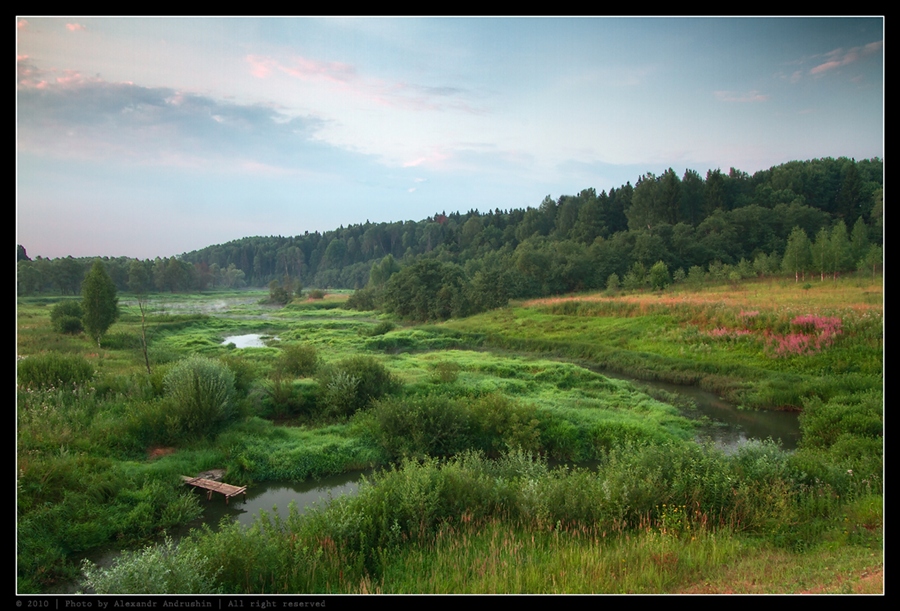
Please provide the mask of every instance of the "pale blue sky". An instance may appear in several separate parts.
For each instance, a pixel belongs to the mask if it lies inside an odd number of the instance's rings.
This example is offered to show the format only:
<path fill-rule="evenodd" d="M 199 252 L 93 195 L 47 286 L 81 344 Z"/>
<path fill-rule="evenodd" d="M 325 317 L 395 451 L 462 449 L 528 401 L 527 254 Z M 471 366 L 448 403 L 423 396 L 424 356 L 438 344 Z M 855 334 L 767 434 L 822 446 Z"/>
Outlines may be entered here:
<path fill-rule="evenodd" d="M 436 212 L 522 208 L 590 187 L 609 190 L 648 172 L 737 168 L 750 173 L 792 160 L 825 157 L 883 158 L 883 18 L 869 18 L 50 18 L 25 16 L 17 18 L 17 239 L 32 256 L 168 256 L 251 235 L 293 235 L 367 221 L 420 220 Z"/>

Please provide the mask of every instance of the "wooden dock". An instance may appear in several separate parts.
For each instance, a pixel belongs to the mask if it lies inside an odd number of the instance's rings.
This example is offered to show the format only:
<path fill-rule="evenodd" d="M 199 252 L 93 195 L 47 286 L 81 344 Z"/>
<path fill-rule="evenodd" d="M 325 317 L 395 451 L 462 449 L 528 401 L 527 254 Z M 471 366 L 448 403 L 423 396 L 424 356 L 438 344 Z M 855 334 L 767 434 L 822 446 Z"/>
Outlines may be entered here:
<path fill-rule="evenodd" d="M 246 487 L 240 487 L 208 479 L 196 477 L 181 476 L 184 483 L 207 491 L 207 500 L 211 500 L 213 492 L 217 492 L 223 494 L 226 499 L 226 504 L 228 504 L 228 500 L 233 497 L 243 493 L 246 498 Z"/>

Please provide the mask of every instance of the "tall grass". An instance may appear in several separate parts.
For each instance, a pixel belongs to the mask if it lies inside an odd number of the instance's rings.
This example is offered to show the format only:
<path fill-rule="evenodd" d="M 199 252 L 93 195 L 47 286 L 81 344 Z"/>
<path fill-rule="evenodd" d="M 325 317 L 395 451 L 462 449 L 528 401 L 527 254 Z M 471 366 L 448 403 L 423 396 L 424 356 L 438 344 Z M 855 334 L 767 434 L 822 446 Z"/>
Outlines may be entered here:
<path fill-rule="evenodd" d="M 793 531 L 792 551 L 800 543 L 817 550 L 823 541 L 850 540 L 844 532 L 880 522 L 878 507 L 871 496 L 859 496 L 851 506 L 798 485 L 787 454 L 763 443 L 731 456 L 687 444 L 667 446 L 625 446 L 615 449 L 596 470 L 550 470 L 545 464 L 519 451 L 492 462 L 477 454 L 465 454 L 448 461 L 408 461 L 363 483 L 356 497 L 344 497 L 301 516 L 293 507 L 287 517 L 261 515 L 249 530 L 235 525 L 196 533 L 180 547 L 186 554 L 202 552 L 205 560 L 190 570 L 218 576 L 212 589 L 236 593 L 340 592 L 568 592 L 676 592 L 744 555 L 754 543 L 738 533 L 771 533 L 774 542 Z M 818 528 L 806 528 L 809 499 L 818 495 Z"/>
<path fill-rule="evenodd" d="M 715 574 L 724 582 L 728 564 L 753 558 L 797 558 L 789 568 L 797 570 L 814 554 L 836 553 L 857 563 L 856 549 L 879 554 L 883 471 L 882 315 L 877 303 L 851 299 L 852 289 L 833 290 L 819 284 L 799 295 L 788 284 L 686 293 L 598 297 L 513 307 L 438 326 L 390 329 L 369 314 L 305 306 L 272 312 L 252 303 L 231 311 L 246 317 L 266 312 L 267 320 L 220 318 L 204 313 L 157 313 L 150 341 L 153 375 L 143 374 L 141 354 L 127 339 L 137 333 L 138 318 L 127 313 L 110 331 L 118 339 L 99 350 L 83 338 L 55 333 L 45 304 L 20 301 L 18 349 L 25 363 L 43 352 L 89 363 L 93 377 L 66 385 L 20 385 L 17 396 L 19 591 L 41 591 L 78 570 L 69 557 L 111 541 L 139 546 L 195 515 L 200 506 L 179 485 L 179 475 L 223 466 L 234 484 L 275 479 L 298 480 L 411 457 L 360 488 L 360 494 L 302 516 L 262 518 L 249 531 L 236 526 L 196 533 L 176 549 L 163 546 L 128 558 L 132 565 L 149 566 L 158 557 L 157 567 L 200 577 L 203 590 L 231 592 L 680 592 Z M 657 399 L 582 367 L 544 357 L 569 359 L 646 378 L 698 384 L 745 405 L 803 410 L 801 449 L 791 455 L 770 444 L 751 444 L 731 456 L 691 443 L 692 429 L 661 394 Z M 177 434 L 163 382 L 179 361 L 195 353 L 220 357 L 234 374 L 237 414 L 203 439 Z M 231 350 L 219 344 L 226 333 L 277 332 L 284 346 L 313 346 L 327 370 L 361 378 L 367 367 L 346 367 L 352 356 L 371 354 L 393 383 L 375 404 L 367 394 L 357 407 L 323 419 L 325 377 L 297 380 L 283 348 Z M 775 355 L 767 338 L 792 333 L 820 333 L 814 321 L 840 317 L 841 328 L 814 353 Z M 552 469 L 538 456 L 597 461 L 597 469 Z M 202 300 L 175 295 L 173 302 L 204 309 Z M 291 419 L 286 427 L 247 414 Z M 163 444 L 166 457 L 148 459 Z M 167 590 L 193 587 L 160 585 Z"/>

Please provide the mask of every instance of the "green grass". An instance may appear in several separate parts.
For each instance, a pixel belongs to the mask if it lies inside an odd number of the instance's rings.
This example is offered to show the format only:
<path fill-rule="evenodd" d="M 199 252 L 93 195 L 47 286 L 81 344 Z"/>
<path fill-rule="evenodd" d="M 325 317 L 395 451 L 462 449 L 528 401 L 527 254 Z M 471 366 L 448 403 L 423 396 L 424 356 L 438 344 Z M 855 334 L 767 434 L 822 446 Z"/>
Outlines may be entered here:
<path fill-rule="evenodd" d="M 74 389 L 19 390 L 17 397 L 18 590 L 40 592 L 77 573 L 71 556 L 113 541 L 133 549 L 196 514 L 195 499 L 180 489 L 178 475 L 225 467 L 229 483 L 301 479 L 386 463 L 390 455 L 367 431 L 365 411 L 351 419 L 326 416 L 316 380 L 307 372 L 285 374 L 281 346 L 313 346 L 325 367 L 361 355 L 373 356 L 403 383 L 395 405 L 414 405 L 424 397 L 437 406 L 511 405 L 537 420 L 539 452 L 566 461 L 594 460 L 596 471 L 552 471 L 520 455 L 496 461 L 461 457 L 446 463 L 408 464 L 381 477 L 357 497 L 302 518 L 196 536 L 205 558 L 224 567 L 194 576 L 227 592 L 741 592 L 860 591 L 859 574 L 878 571 L 882 561 L 883 331 L 880 286 L 848 281 L 820 283 L 803 292 L 791 283 L 746 283 L 735 287 L 609 297 L 593 295 L 525 303 L 444 324 L 391 328 L 389 316 L 341 309 L 343 295 L 276 308 L 260 305 L 265 291 L 156 296 L 147 320 L 152 372 L 148 377 L 137 340 L 141 325 L 137 307 L 122 296 L 123 312 L 99 350 L 87 337 L 55 333 L 48 314 L 60 297 L 18 300 L 17 351 L 20 357 L 56 352 L 85 359 L 96 372 L 90 383 Z M 666 394 L 649 394 L 593 371 L 603 367 L 639 378 L 697 384 L 745 406 L 805 409 L 801 449 L 790 455 L 763 443 L 727 457 L 691 442 L 694 424 L 681 417 Z M 234 372 L 240 417 L 213 439 L 186 439 L 166 434 L 163 378 L 176 361 L 195 354 L 222 359 Z M 775 357 L 767 336 L 791 332 L 795 315 L 840 316 L 843 330 L 833 344 L 815 354 Z M 265 348 L 239 350 L 220 345 L 225 336 L 247 333 L 278 336 Z M 673 507 L 701 512 L 685 523 Z M 496 456 L 503 446 L 478 438 Z M 491 420 L 481 407 L 479 427 Z"/>

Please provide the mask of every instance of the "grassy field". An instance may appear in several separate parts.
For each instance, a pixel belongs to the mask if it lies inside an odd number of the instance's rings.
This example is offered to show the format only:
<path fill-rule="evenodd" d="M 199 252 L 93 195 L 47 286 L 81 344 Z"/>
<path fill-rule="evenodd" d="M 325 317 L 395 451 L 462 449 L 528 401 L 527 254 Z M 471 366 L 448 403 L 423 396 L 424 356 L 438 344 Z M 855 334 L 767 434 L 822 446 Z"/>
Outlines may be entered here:
<path fill-rule="evenodd" d="M 818 283 L 756 282 L 663 293 L 577 295 L 529 302 L 438 325 L 406 326 L 377 312 L 346 311 L 342 294 L 276 308 L 260 304 L 265 292 L 159 296 L 151 301 L 147 327 L 151 373 L 146 372 L 139 338 L 141 321 L 137 306 L 123 294 L 121 316 L 98 347 L 82 335 L 60 335 L 50 325 L 50 311 L 61 298 L 19 299 L 17 327 L 18 590 L 39 593 L 73 579 L 98 592 L 474 592 L 767 592 L 870 593 L 882 591 L 883 349 L 881 285 L 848 279 Z M 177 546 L 147 545 L 202 512 L 197 496 L 180 488 L 179 475 L 224 467 L 231 483 L 294 480 L 392 463 L 396 466 L 363 485 L 359 494 L 303 516 L 259 520 L 254 527 L 197 531 Z M 671 399 L 595 373 L 598 367 L 644 379 L 695 384 L 749 408 L 800 410 L 803 439 L 796 453 L 760 442 L 729 455 L 694 442 L 695 423 L 681 416 Z M 204 357 L 210 382 L 228 383 L 228 400 L 204 412 L 179 402 L 177 372 L 190 355 Z M 113 542 L 129 552 L 110 570 L 83 569 L 74 560 L 79 554 Z M 225 337 L 259 333 L 267 347 L 235 349 Z M 592 470 L 551 469 L 547 459 L 592 463 Z"/>

